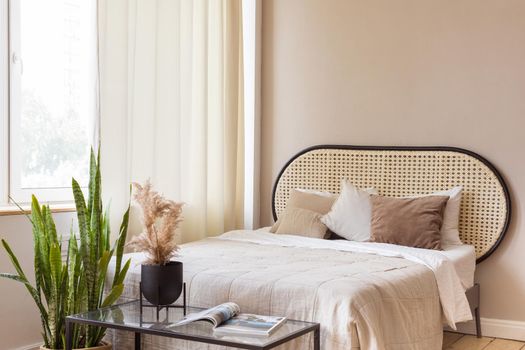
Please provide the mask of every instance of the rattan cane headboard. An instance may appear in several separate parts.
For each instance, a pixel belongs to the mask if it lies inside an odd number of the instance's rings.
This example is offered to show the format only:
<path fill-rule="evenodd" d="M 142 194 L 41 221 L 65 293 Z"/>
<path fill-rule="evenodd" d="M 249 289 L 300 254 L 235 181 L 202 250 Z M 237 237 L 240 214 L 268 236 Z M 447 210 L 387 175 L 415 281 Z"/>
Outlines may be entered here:
<path fill-rule="evenodd" d="M 460 236 L 463 242 L 475 246 L 478 263 L 487 258 L 498 246 L 505 234 L 509 223 L 511 210 L 509 192 L 501 175 L 492 164 L 482 157 L 470 151 L 449 147 L 382 147 L 360 146 L 320 145 L 303 150 L 288 161 L 281 171 L 274 185 L 272 204 L 273 215 L 275 220 L 284 209 L 291 190 L 301 188 L 328 191 L 335 193 L 340 192 L 340 180 L 347 177 L 352 183 L 361 188 L 375 187 L 381 195 L 400 197 L 418 194 L 426 194 L 460 185 L 464 187 L 459 226 Z"/>

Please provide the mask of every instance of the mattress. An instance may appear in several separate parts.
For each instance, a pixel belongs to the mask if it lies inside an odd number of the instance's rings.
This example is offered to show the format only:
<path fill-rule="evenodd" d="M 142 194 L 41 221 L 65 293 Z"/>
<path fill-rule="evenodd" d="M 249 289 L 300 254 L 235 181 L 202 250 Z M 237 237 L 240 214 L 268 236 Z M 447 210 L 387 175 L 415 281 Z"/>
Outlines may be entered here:
<path fill-rule="evenodd" d="M 475 247 L 471 245 L 464 244 L 462 245 L 455 245 L 443 246 L 441 253 L 449 259 L 453 264 L 457 274 L 461 281 L 462 285 L 465 290 L 468 289 L 474 285 L 474 277 L 476 262 L 476 258 Z"/>
<path fill-rule="evenodd" d="M 227 301 L 236 301 L 244 312 L 286 316 L 290 318 L 321 323 L 322 348 L 328 350 L 353 349 L 426 350 L 441 349 L 443 317 L 451 324 L 472 318 L 464 293 L 462 284 L 451 261 L 445 254 L 460 255 L 457 249 L 451 249 L 454 253 L 446 253 L 374 243 L 340 242 L 285 235 L 276 235 L 260 231 L 234 231 L 221 236 L 183 245 L 179 259 L 184 262 L 184 278 L 187 284 L 190 305 L 208 307 Z M 132 266 L 126 278 L 122 300 L 137 299 L 140 276 L 140 264 L 145 256 L 137 253 L 126 255 L 132 259 Z M 157 337 L 145 337 L 144 349 L 217 349 L 212 346 L 206 346 Z M 110 339 L 117 348 L 126 348 L 132 344 L 132 337 L 124 332 L 109 332 Z M 280 349 L 311 349 L 311 339 L 306 335 L 293 343 L 281 346 Z"/>

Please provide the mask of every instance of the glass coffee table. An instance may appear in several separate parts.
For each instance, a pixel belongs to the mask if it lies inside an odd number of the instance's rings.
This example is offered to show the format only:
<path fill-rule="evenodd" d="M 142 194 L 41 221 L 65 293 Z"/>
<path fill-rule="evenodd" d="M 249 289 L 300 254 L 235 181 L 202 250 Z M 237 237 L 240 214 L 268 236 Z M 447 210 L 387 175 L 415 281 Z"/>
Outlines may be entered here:
<path fill-rule="evenodd" d="M 136 300 L 93 311 L 66 317 L 66 350 L 71 350 L 72 323 L 92 325 L 113 329 L 135 332 L 135 349 L 139 350 L 141 346 L 141 334 L 148 334 L 210 344 L 220 345 L 235 348 L 258 350 L 270 349 L 313 331 L 314 350 L 320 350 L 320 324 L 293 320 L 288 320 L 270 336 L 264 337 L 232 336 L 221 336 L 215 335 L 211 323 L 199 321 L 187 325 L 174 327 L 172 325 L 184 317 L 183 308 L 171 308 L 161 310 L 157 320 L 157 308 L 143 307 L 141 312 L 140 301 Z M 187 313 L 194 313 L 204 310 L 200 308 L 188 307 Z"/>

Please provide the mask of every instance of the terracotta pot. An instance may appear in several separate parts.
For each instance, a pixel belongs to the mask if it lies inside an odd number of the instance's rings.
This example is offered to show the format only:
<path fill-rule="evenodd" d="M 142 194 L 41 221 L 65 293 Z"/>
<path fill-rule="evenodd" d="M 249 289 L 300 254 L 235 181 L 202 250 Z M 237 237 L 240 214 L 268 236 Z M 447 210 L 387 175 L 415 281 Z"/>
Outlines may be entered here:
<path fill-rule="evenodd" d="M 110 343 L 103 342 L 103 344 L 99 346 L 95 347 L 86 348 L 78 349 L 72 349 L 75 350 L 87 350 L 85 349 L 94 350 L 112 350 L 112 344 Z M 42 345 L 41 347 L 40 345 L 40 350 L 52 350 L 47 348 Z"/>

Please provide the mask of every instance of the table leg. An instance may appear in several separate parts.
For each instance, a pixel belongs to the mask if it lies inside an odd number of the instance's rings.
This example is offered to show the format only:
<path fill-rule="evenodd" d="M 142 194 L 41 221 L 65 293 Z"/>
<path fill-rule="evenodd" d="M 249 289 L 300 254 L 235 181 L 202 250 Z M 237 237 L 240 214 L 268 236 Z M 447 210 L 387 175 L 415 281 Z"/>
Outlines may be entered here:
<path fill-rule="evenodd" d="M 135 350 L 140 350 L 141 348 L 141 334 L 140 332 L 136 332 L 135 335 Z"/>
<path fill-rule="evenodd" d="M 72 326 L 70 321 L 66 319 L 65 331 L 66 335 L 66 350 L 72 350 Z"/>
<path fill-rule="evenodd" d="M 314 330 L 314 350 L 320 350 L 320 329 L 319 327 Z"/>

